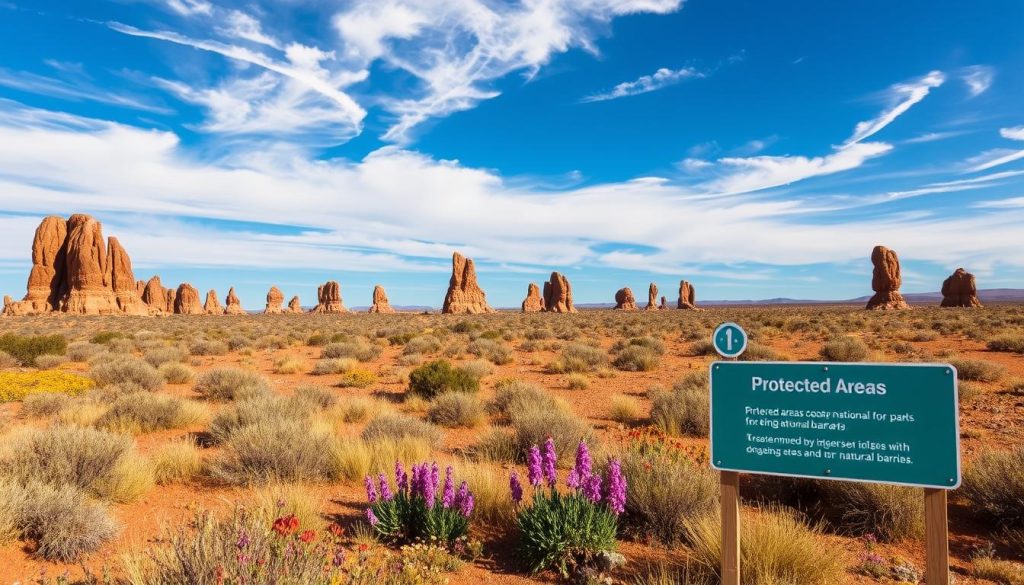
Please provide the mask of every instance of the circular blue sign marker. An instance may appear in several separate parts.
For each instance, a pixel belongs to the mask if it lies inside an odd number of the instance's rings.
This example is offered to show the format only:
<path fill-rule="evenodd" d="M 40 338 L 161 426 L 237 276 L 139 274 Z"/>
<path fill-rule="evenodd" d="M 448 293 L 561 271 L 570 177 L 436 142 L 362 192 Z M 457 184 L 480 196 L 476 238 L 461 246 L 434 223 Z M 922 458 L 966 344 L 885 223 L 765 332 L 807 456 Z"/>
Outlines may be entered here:
<path fill-rule="evenodd" d="M 715 349 L 720 355 L 726 358 L 737 358 L 746 350 L 748 338 L 746 333 L 741 327 L 736 324 L 731 322 L 720 324 L 715 330 L 712 337 L 712 342 Z"/>

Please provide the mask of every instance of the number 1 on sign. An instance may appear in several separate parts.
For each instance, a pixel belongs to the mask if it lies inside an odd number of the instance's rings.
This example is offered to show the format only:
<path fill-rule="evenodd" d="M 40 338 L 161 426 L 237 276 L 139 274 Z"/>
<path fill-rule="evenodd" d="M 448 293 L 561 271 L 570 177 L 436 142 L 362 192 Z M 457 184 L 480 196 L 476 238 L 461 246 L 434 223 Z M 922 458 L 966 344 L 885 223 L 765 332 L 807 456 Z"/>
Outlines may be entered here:
<path fill-rule="evenodd" d="M 730 328 L 725 330 L 727 342 L 727 351 L 733 351 L 733 330 Z"/>

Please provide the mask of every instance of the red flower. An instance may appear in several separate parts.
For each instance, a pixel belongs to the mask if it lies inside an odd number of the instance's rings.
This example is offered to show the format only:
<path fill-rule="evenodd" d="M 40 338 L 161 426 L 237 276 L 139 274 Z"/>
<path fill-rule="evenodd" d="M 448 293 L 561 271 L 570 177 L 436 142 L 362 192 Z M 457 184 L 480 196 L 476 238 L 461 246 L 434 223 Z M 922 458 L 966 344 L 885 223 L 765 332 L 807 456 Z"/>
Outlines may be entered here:
<path fill-rule="evenodd" d="M 298 519 L 294 514 L 289 514 L 291 515 L 281 517 L 275 520 L 273 523 L 272 529 L 281 536 L 288 536 L 297 530 L 300 523 Z"/>
<path fill-rule="evenodd" d="M 367 551 L 369 547 L 364 542 L 363 544 L 359 544 L 358 548 L 359 552 L 363 552 Z"/>
<path fill-rule="evenodd" d="M 316 538 L 316 532 L 312 530 L 305 530 L 300 534 L 299 538 L 302 542 L 307 543 L 313 542 Z"/>
<path fill-rule="evenodd" d="M 336 523 L 332 523 L 329 527 L 328 530 L 333 536 L 339 539 L 343 537 L 345 531 L 343 527 Z"/>

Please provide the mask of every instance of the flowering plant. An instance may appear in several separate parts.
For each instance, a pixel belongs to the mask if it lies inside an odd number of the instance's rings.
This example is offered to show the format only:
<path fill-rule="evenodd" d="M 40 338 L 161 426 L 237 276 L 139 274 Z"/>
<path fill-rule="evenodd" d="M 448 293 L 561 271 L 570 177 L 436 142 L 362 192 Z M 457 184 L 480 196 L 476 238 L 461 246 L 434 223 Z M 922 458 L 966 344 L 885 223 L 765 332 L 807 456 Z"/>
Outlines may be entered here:
<path fill-rule="evenodd" d="M 574 465 L 564 481 L 569 490 L 565 494 L 558 491 L 557 457 L 554 442 L 549 438 L 542 449 L 535 445 L 529 450 L 527 479 L 533 491 L 532 498 L 524 504 L 524 488 L 518 475 L 514 470 L 510 476 L 511 497 L 518 507 L 517 522 L 521 537 L 520 552 L 532 571 L 537 572 L 547 569 L 556 569 L 564 576 L 593 566 L 598 557 L 615 549 L 619 515 L 625 510 L 627 484 L 618 459 L 610 461 L 604 477 L 594 471 L 589 450 L 585 442 L 579 443 Z"/>
<path fill-rule="evenodd" d="M 410 477 L 399 462 L 395 465 L 395 489 L 391 488 L 387 478 L 383 473 L 376 478 L 368 475 L 365 479 L 367 496 L 370 506 L 366 511 L 367 519 L 377 535 L 384 541 L 405 543 L 419 540 L 442 542 L 450 546 L 467 534 L 474 505 L 474 497 L 464 480 L 456 490 L 452 466 L 447 467 L 442 486 L 437 463 L 412 465 Z"/>

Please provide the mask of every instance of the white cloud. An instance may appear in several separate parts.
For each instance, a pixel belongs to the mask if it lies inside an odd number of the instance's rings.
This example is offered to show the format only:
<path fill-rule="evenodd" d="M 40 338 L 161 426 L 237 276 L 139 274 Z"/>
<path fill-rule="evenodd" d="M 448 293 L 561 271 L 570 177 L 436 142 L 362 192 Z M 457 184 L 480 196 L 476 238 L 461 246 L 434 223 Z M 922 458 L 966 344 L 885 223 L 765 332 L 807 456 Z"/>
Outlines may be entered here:
<path fill-rule="evenodd" d="M 1016 127 L 1012 127 L 1004 128 L 1000 129 L 1000 135 L 1005 138 L 1013 140 L 1024 141 L 1024 126 L 1018 126 Z"/>
<path fill-rule="evenodd" d="M 260 22 L 250 15 L 238 10 L 230 10 L 225 18 L 225 26 L 215 28 L 218 32 L 223 35 L 264 45 L 277 49 L 282 49 L 280 41 L 264 33 Z"/>
<path fill-rule="evenodd" d="M 903 144 L 913 144 L 933 142 L 943 140 L 961 135 L 962 135 L 966 132 L 960 131 L 944 131 L 942 132 L 928 132 L 902 141 Z"/>
<path fill-rule="evenodd" d="M 719 159 L 717 162 L 727 168 L 728 174 L 706 185 L 706 190 L 728 194 L 745 193 L 789 184 L 813 177 L 832 174 L 856 168 L 868 160 L 888 153 L 893 146 L 883 143 L 854 143 L 825 156 L 815 157 L 793 156 L 761 156 L 740 158 L 732 157 Z"/>
<path fill-rule="evenodd" d="M 970 96 L 975 97 L 987 91 L 994 81 L 995 75 L 995 71 L 992 67 L 981 65 L 967 66 L 961 70 L 961 78 L 967 86 Z"/>
<path fill-rule="evenodd" d="M 605 241 L 655 247 L 644 263 L 671 272 L 702 264 L 758 263 L 779 265 L 862 260 L 879 240 L 898 249 L 904 258 L 942 262 L 997 261 L 1024 267 L 1024 251 L 1018 238 L 1024 210 L 1012 209 L 944 217 L 929 215 L 846 216 L 822 211 L 813 196 L 788 195 L 769 200 L 754 196 L 736 196 L 725 206 L 719 200 L 694 197 L 692 191 L 657 177 L 554 191 L 511 185 L 494 173 L 392 147 L 380 150 L 360 161 L 311 159 L 297 152 L 257 151 L 237 153 L 224 160 L 203 162 L 190 155 L 174 134 L 52 113 L 0 102 L 0 207 L 10 214 L 36 216 L 73 209 L 97 214 L 120 239 L 144 274 L 166 267 L 242 266 L 256 268 L 383 272 L 444 270 L 453 247 L 484 263 L 555 268 L 578 265 L 607 265 L 616 259 L 594 248 Z M 757 169 L 775 177 L 807 176 L 845 166 L 841 158 L 863 156 L 886 145 L 864 143 L 818 159 L 800 159 L 800 172 Z M 28 262 L 26 227 L 7 230 L 0 221 L 0 262 Z M 210 223 L 180 223 L 177 216 L 302 227 L 285 235 Z M 722 237 L 741 233 L 744 245 L 724 245 Z M 955 250 L 948 245 L 949 233 L 958 233 Z"/>
<path fill-rule="evenodd" d="M 704 74 L 691 67 L 685 67 L 678 69 L 659 68 L 654 74 L 642 76 L 633 81 L 620 83 L 607 92 L 590 95 L 582 99 L 583 102 L 594 102 L 611 100 L 656 91 L 687 79 L 704 77 Z"/>
<path fill-rule="evenodd" d="M 213 10 L 213 4 L 204 0 L 166 0 L 166 5 L 172 10 L 177 13 L 185 16 L 202 15 L 210 15 Z"/>
<path fill-rule="evenodd" d="M 207 128 L 235 132 L 262 132 L 275 131 L 287 134 L 294 131 L 295 123 L 303 128 L 328 119 L 337 129 L 335 143 L 341 142 L 359 133 L 366 111 L 343 89 L 367 77 L 366 69 L 329 71 L 322 64 L 335 58 L 333 53 L 295 43 L 285 46 L 285 60 L 279 60 L 258 51 L 217 41 L 196 40 L 171 31 L 145 31 L 119 23 L 108 23 L 112 29 L 128 35 L 161 40 L 215 53 L 234 60 L 255 65 L 280 77 L 257 76 L 245 78 L 230 78 L 216 88 L 194 89 L 181 82 L 158 80 L 161 85 L 188 101 L 206 106 L 213 117 Z M 244 106 L 244 111 L 231 114 L 226 109 Z M 325 101 L 329 102 L 333 112 L 324 107 Z"/>
<path fill-rule="evenodd" d="M 420 83 L 411 96 L 383 101 L 383 106 L 398 118 L 383 136 L 388 141 L 407 142 L 413 129 L 427 120 L 471 108 L 479 102 L 499 95 L 492 83 L 516 71 L 532 76 L 555 55 L 577 47 L 596 53 L 594 40 L 600 27 L 618 16 L 641 12 L 663 14 L 677 10 L 683 0 L 551 0 L 518 4 L 493 3 L 482 0 L 381 0 L 373 3 L 357 3 L 335 16 L 334 25 L 345 48 L 344 56 L 367 63 L 379 59 L 414 76 Z"/>
<path fill-rule="evenodd" d="M 1015 197 L 1003 199 L 986 201 L 975 203 L 972 207 L 978 208 L 997 209 L 1024 209 L 1024 197 Z"/>
<path fill-rule="evenodd" d="M 844 147 L 857 143 L 877 133 L 890 124 L 897 118 L 926 97 L 932 89 L 940 86 L 945 80 L 945 75 L 939 71 L 932 71 L 923 77 L 891 86 L 885 93 L 885 97 L 891 104 L 887 109 L 880 113 L 878 117 L 858 123 L 855 128 L 853 135 L 844 143 Z"/>
<path fill-rule="evenodd" d="M 164 114 L 171 114 L 173 110 L 140 97 L 114 91 L 108 88 L 100 88 L 78 71 L 72 71 L 65 66 L 60 70 L 74 73 L 73 82 L 25 71 L 14 71 L 0 67 L 0 86 L 41 95 L 74 101 L 89 101 L 142 111 Z"/>

